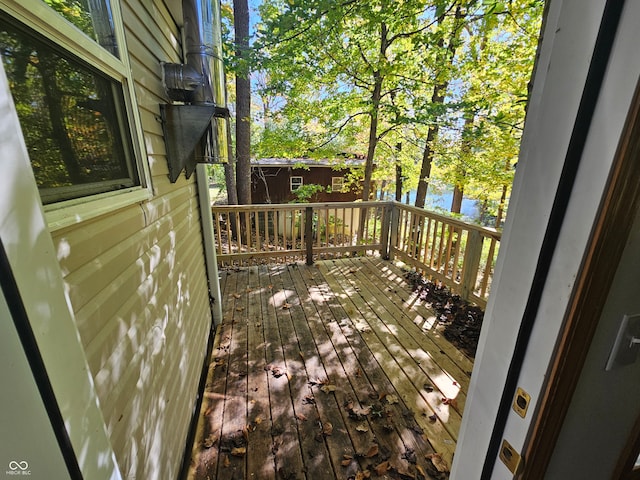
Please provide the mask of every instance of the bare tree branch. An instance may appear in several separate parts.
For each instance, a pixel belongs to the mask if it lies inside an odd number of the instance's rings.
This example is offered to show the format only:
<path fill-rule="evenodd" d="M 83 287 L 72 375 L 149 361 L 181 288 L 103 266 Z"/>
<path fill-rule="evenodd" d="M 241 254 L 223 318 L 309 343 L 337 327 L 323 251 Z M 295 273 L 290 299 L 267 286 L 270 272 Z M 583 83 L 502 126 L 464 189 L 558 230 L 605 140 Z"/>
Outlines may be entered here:
<path fill-rule="evenodd" d="M 348 116 L 346 120 L 341 124 L 333 135 L 327 140 L 319 145 L 312 148 L 312 150 L 316 150 L 325 146 L 330 143 L 336 138 L 337 138 L 344 128 L 350 121 L 359 116 L 364 115 L 368 115 L 368 112 L 358 112 Z"/>

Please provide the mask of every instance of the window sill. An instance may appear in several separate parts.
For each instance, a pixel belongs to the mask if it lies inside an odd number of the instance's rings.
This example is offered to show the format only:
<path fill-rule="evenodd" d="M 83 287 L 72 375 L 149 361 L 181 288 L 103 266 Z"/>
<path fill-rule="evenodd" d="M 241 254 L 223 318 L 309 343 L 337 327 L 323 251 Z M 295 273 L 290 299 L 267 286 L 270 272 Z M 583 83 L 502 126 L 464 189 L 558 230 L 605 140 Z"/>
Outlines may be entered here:
<path fill-rule="evenodd" d="M 44 211 L 50 233 L 61 229 L 84 222 L 108 213 L 127 206 L 145 201 L 152 197 L 151 191 L 143 187 L 133 187 L 123 191 L 111 192 L 44 206 Z"/>

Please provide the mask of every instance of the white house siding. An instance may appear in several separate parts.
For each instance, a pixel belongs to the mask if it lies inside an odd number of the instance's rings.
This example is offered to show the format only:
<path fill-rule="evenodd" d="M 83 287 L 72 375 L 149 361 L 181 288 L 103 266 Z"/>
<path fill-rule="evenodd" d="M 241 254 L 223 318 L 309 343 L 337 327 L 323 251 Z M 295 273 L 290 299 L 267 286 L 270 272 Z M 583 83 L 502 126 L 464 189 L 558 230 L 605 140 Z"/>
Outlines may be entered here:
<path fill-rule="evenodd" d="M 159 104 L 167 102 L 161 83 L 161 62 L 181 62 L 179 30 L 162 1 L 131 1 L 121 1 L 128 51 L 132 69 L 154 195 L 150 201 L 120 209 L 86 222 L 52 232 L 62 270 L 117 461 L 125 478 L 150 479 L 176 479 L 179 470 L 201 370 L 211 320 L 195 179 L 186 180 L 184 175 L 173 185 L 169 181 Z"/>

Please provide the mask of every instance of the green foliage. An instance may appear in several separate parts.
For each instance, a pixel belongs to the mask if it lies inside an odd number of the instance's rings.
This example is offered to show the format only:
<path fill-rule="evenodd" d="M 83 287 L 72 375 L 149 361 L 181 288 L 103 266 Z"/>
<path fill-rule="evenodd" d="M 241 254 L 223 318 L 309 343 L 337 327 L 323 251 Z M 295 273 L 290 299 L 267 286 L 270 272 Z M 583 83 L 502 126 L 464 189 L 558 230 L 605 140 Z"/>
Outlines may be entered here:
<path fill-rule="evenodd" d="M 426 2 L 419 0 L 360 0 L 356 2 L 333 0 L 265 0 L 259 8 L 260 19 L 255 40 L 252 71 L 262 71 L 263 78 L 255 92 L 264 107 L 258 119 L 260 127 L 253 140 L 256 157 L 334 157 L 342 152 L 361 153 L 375 151 L 373 180 L 379 185 L 385 180 L 389 191 L 394 191 L 396 165 L 402 166 L 404 191 L 415 189 L 429 128 L 437 124 L 439 131 L 431 146 L 435 153 L 430 186 L 444 183 L 457 186 L 486 205 L 497 204 L 505 185 L 511 185 L 523 125 L 529 80 L 537 42 L 543 3 L 529 0 L 433 0 Z M 444 98 L 438 102 L 433 89 Z"/>
<path fill-rule="evenodd" d="M 296 198 L 290 203 L 306 203 L 310 202 L 321 192 L 325 191 L 325 187 L 321 185 L 315 184 L 303 184 L 293 192 Z"/>

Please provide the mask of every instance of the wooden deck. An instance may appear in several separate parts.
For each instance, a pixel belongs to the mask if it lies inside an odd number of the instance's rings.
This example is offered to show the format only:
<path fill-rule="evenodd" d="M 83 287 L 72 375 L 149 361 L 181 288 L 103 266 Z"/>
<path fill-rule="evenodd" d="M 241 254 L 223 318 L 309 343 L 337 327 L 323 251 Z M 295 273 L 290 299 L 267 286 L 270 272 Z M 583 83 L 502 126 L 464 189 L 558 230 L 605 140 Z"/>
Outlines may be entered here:
<path fill-rule="evenodd" d="M 449 466 L 454 453 L 473 362 L 450 344 L 440 333 L 434 314 L 411 293 L 399 268 L 378 258 L 368 257 L 321 261 L 310 267 L 302 263 L 247 267 L 222 272 L 224 320 L 218 331 L 191 466 L 190 479 L 343 479 L 382 478 L 446 478 L 440 458 Z"/>

